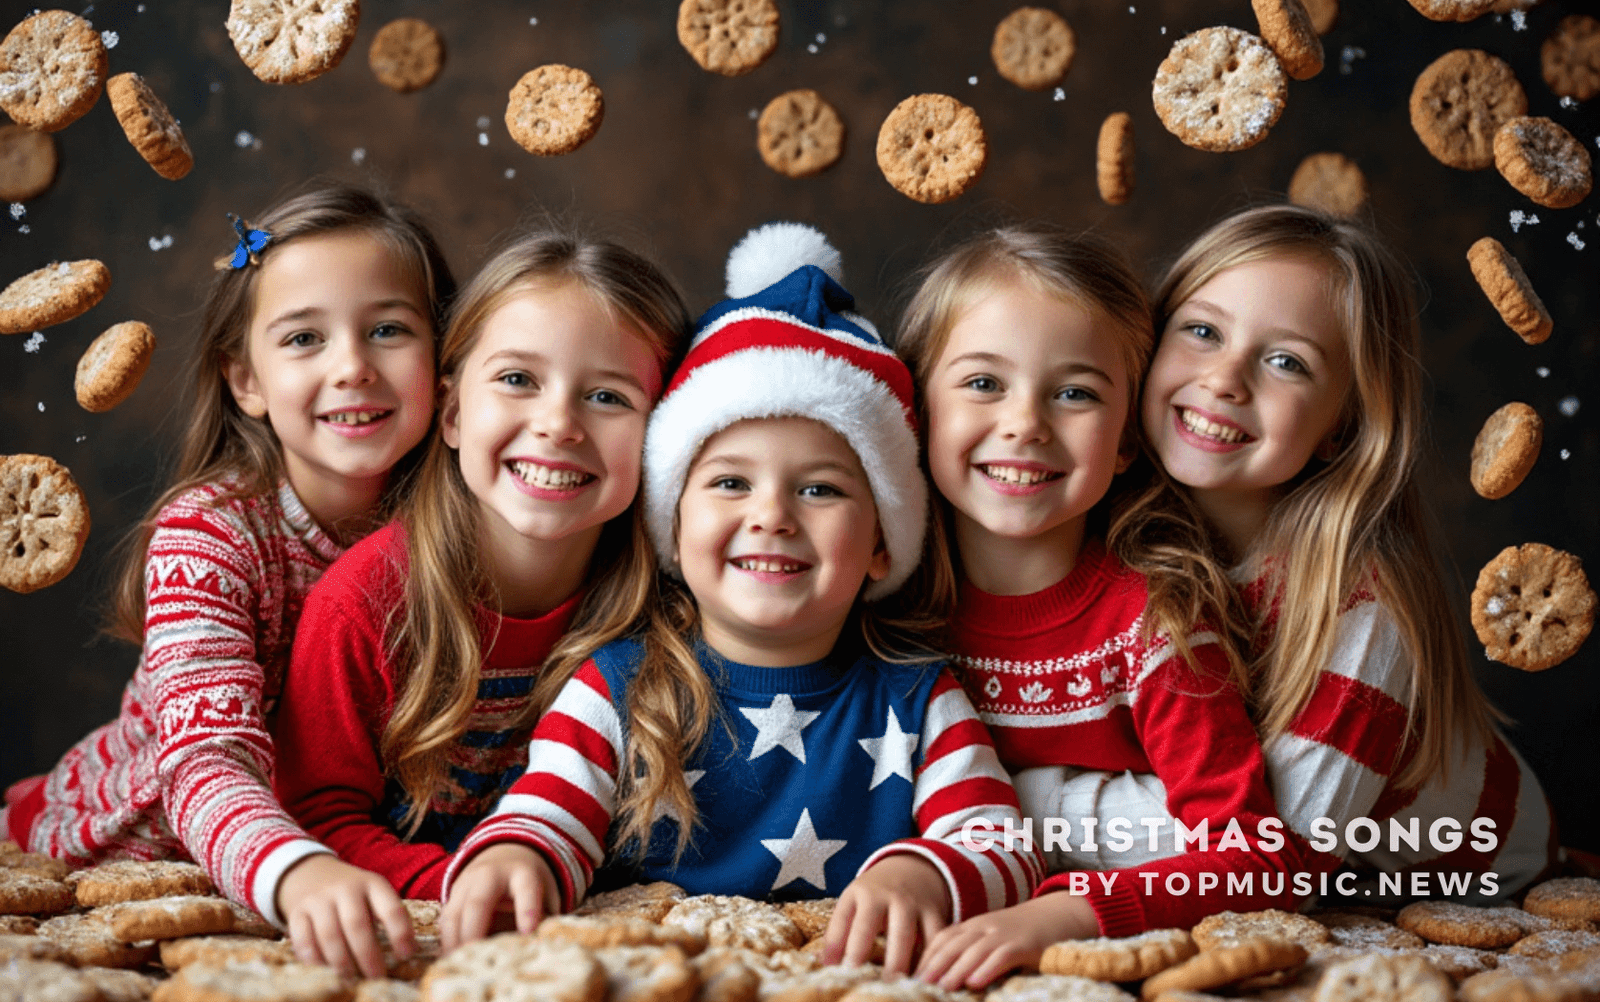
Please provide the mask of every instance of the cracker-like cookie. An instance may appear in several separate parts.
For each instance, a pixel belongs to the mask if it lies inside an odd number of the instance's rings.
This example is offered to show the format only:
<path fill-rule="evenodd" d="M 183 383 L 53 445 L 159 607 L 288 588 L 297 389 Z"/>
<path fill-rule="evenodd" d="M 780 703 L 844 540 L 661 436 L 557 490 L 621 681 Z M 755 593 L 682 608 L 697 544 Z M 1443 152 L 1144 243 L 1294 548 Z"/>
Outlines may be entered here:
<path fill-rule="evenodd" d="M 1429 152 L 1445 165 L 1462 170 L 1483 170 L 1495 162 L 1494 141 L 1496 132 L 1506 121 L 1527 113 L 1527 96 L 1508 63 L 1482 50 L 1455 49 L 1439 57 L 1418 75 L 1409 99 L 1410 119 L 1414 130 Z"/>
<path fill-rule="evenodd" d="M 1494 969 L 1497 965 L 1500 955 L 1495 952 L 1463 946 L 1443 944 L 1429 944 L 1417 952 L 1438 970 L 1457 983 L 1479 973 Z"/>
<path fill-rule="evenodd" d="M 1242 913 L 1225 911 L 1208 916 L 1193 928 L 1192 935 L 1196 946 L 1203 951 L 1238 945 L 1249 940 L 1265 938 L 1301 944 L 1309 953 L 1330 942 L 1331 938 L 1325 926 L 1311 918 L 1274 909 Z"/>
<path fill-rule="evenodd" d="M 572 914 L 579 915 L 624 914 L 659 922 L 686 894 L 678 885 L 663 881 L 653 883 L 631 885 L 588 897 Z"/>
<path fill-rule="evenodd" d="M 73 873 L 65 879 L 74 888 L 79 904 L 88 907 L 168 896 L 213 894 L 216 888 L 200 867 L 194 863 L 177 861 L 115 860 Z"/>
<path fill-rule="evenodd" d="M 278 84 L 303 84 L 336 67 L 354 41 L 359 18 L 359 0 L 232 0 L 225 27 L 240 58 L 261 81 Z"/>
<path fill-rule="evenodd" d="M 89 982 L 100 994 L 101 1002 L 143 1002 L 151 998 L 159 982 L 154 978 L 133 970 L 99 967 L 85 967 L 78 970 L 80 978 Z"/>
<path fill-rule="evenodd" d="M 69 574 L 77 562 L 90 528 L 89 508 L 69 471 L 49 457 L 27 454 L 0 457 L 0 586 L 25 594 L 53 584 Z M 66 884 L 12 867 L 0 868 L 0 879 L 36 876 L 41 888 L 54 884 L 73 894 Z M 0 911 L 59 911 L 65 908 L 51 907 L 0 909 Z M 46 898 L 54 901 L 57 891 L 51 887 Z"/>
<path fill-rule="evenodd" d="M 1522 974 L 1506 970 L 1493 970 L 1473 976 L 1460 984 L 1457 997 L 1463 1002 L 1560 1002 L 1585 1002 L 1593 996 L 1579 982 L 1555 973 L 1534 973 Z"/>
<path fill-rule="evenodd" d="M 1496 0 L 1409 0 L 1411 6 L 1430 20 L 1449 22 L 1462 22 L 1472 20 L 1490 11 Z"/>
<path fill-rule="evenodd" d="M 1589 195 L 1592 184 L 1590 156 L 1584 146 L 1564 128 L 1547 117 L 1521 116 L 1505 121 L 1493 138 L 1494 165 L 1513 187 L 1539 205 L 1552 208 L 1566 208 L 1577 204 Z"/>
<path fill-rule="evenodd" d="M 1297 166 L 1289 184 L 1288 193 L 1290 203 L 1308 207 L 1342 218 L 1353 218 L 1366 205 L 1369 197 L 1366 178 L 1357 164 L 1343 154 L 1329 151 L 1310 154 Z"/>
<path fill-rule="evenodd" d="M 103 263 L 93 258 L 68 262 L 55 262 L 20 277 L 0 292 L 0 334 L 22 333 L 64 322 L 82 314 L 97 304 L 109 289 L 110 273 Z"/>
<path fill-rule="evenodd" d="M 971 996 L 967 993 L 955 993 L 917 978 L 902 975 L 887 979 L 863 981 L 841 997 L 840 1002 L 969 1002 Z"/>
<path fill-rule="evenodd" d="M 140 968 L 154 959 L 157 952 L 155 943 L 127 943 L 116 935 L 100 913 L 93 911 L 87 913 L 61 915 L 48 919 L 39 926 L 38 936 L 49 940 L 61 948 L 67 961 L 77 966 L 95 966 L 117 968 Z"/>
<path fill-rule="evenodd" d="M 176 181 L 187 175 L 194 165 L 192 153 L 180 126 L 162 101 L 138 74 L 129 72 L 112 77 L 106 87 L 115 113 L 129 142 L 160 176 Z"/>
<path fill-rule="evenodd" d="M 579 944 L 593 950 L 626 946 L 673 946 L 689 956 L 700 953 L 707 945 L 705 935 L 678 926 L 657 924 L 642 918 L 616 915 L 560 915 L 549 917 L 542 921 L 536 931 L 537 936 Z"/>
<path fill-rule="evenodd" d="M 1538 543 L 1529 543 L 1519 547 L 1507 547 L 1480 571 L 1472 597 L 1471 620 L 1489 658 L 1526 671 L 1542 671 L 1570 657 L 1591 633 L 1597 601 L 1577 557 Z M 1427 932 L 1413 929 L 1428 939 Z"/>
<path fill-rule="evenodd" d="M 1076 37 L 1068 23 L 1056 11 L 1039 7 L 1020 7 L 998 22 L 992 42 L 991 55 L 1000 76 L 1026 90 L 1037 91 L 1057 86 L 1069 70 L 1076 52 Z"/>
<path fill-rule="evenodd" d="M 421 996 L 419 988 L 408 981 L 390 979 L 364 980 L 357 985 L 351 1002 L 420 1002 Z"/>
<path fill-rule="evenodd" d="M 16 959 L 25 959 L 66 962 L 68 958 L 66 950 L 52 939 L 33 934 L 0 934 L 0 964 Z"/>
<path fill-rule="evenodd" d="M 692 1002 L 699 988 L 698 974 L 683 952 L 674 946 L 640 946 L 605 946 L 595 951 L 595 956 L 605 969 L 608 981 L 607 1002 Z"/>
<path fill-rule="evenodd" d="M 50 135 L 19 125 L 8 123 L 0 126 L 0 201 L 13 202 L 24 202 L 41 194 L 53 183 L 58 165 L 58 156 L 54 140 Z"/>
<path fill-rule="evenodd" d="M 293 963 L 280 965 L 249 961 L 232 961 L 221 963 L 196 963 L 184 966 L 154 994 L 156 1002 L 264 1002 L 268 1000 L 291 1000 L 295 1002 L 347 1002 L 351 996 L 350 984 L 334 968 Z"/>
<path fill-rule="evenodd" d="M 28 915 L 0 914 L 0 935 L 23 935 L 30 936 L 35 935 L 40 921 L 35 917 Z"/>
<path fill-rule="evenodd" d="M 1505 323 L 1527 343 L 1538 344 L 1547 339 L 1553 329 L 1553 319 L 1533 288 L 1531 282 L 1520 264 L 1499 241 L 1491 237 L 1484 237 L 1473 243 L 1467 255 L 1474 277 Z"/>
<path fill-rule="evenodd" d="M 1102 200 L 1111 205 L 1122 205 L 1130 199 L 1134 188 L 1135 150 L 1131 116 L 1125 112 L 1114 112 L 1103 121 L 1098 136 L 1096 155 L 1096 178 L 1098 191 Z"/>
<path fill-rule="evenodd" d="M 116 935 L 126 942 L 172 939 L 232 931 L 233 913 L 226 901 L 219 898 L 194 895 L 186 895 L 123 902 L 104 906 L 100 910 Z"/>
<path fill-rule="evenodd" d="M 766 60 L 776 48 L 779 34 L 779 12 L 772 0 L 681 0 L 676 28 L 680 43 L 702 68 L 726 76 L 739 76 L 749 73 Z"/>
<path fill-rule="evenodd" d="M 255 961 L 271 964 L 283 964 L 295 961 L 292 943 L 286 940 L 271 940 L 234 933 L 223 934 L 195 936 L 164 940 L 159 943 L 160 964 L 168 970 L 177 970 L 195 963 L 222 964 L 235 961 Z"/>
<path fill-rule="evenodd" d="M 1534 915 L 1555 919 L 1579 919 L 1600 923 L 1600 881 L 1590 878 L 1578 877 L 1553 879 L 1537 885 L 1528 892 L 1523 904 L 1524 909 Z"/>
<path fill-rule="evenodd" d="M 1535 958 L 1551 958 L 1600 947 L 1600 933 L 1572 930 L 1550 930 L 1533 934 L 1518 941 L 1508 949 L 1511 954 Z"/>
<path fill-rule="evenodd" d="M 458 948 L 432 965 L 421 982 L 422 995 L 426 1002 L 473 1002 L 490 997 L 497 1002 L 602 1002 L 608 982 L 604 968 L 588 950 L 575 944 L 506 932 Z"/>
<path fill-rule="evenodd" d="M 822 898 L 787 902 L 780 906 L 785 915 L 792 920 L 809 942 L 824 935 L 837 905 L 838 898 Z"/>
<path fill-rule="evenodd" d="M 0 856 L 0 868 L 23 870 L 54 880 L 64 880 L 73 869 L 67 862 L 38 853 L 17 851 Z"/>
<path fill-rule="evenodd" d="M 1304 5 L 1314 28 L 1318 35 L 1326 35 L 1336 23 L 1339 11 L 1339 0 L 1304 0 Z"/>
<path fill-rule="evenodd" d="M 854 967 L 834 965 L 787 973 L 781 971 L 757 972 L 761 977 L 760 1002 L 837 1002 L 859 985 L 878 980 L 883 972 L 875 965 L 865 964 Z"/>
<path fill-rule="evenodd" d="M 1251 0 L 1257 19 L 1261 37 L 1277 56 L 1284 69 L 1294 80 L 1306 80 L 1320 73 L 1324 64 L 1324 55 L 1318 32 L 1301 0 Z"/>
<path fill-rule="evenodd" d="M 1574 14 L 1564 17 L 1541 46 L 1541 68 L 1544 79 L 1555 94 L 1581 101 L 1588 100 L 1600 92 L 1600 20 L 1588 15 Z"/>
<path fill-rule="evenodd" d="M 114 408 L 134 392 L 148 367 L 155 347 L 154 335 L 148 326 L 139 322 L 131 321 L 114 325 L 101 334 L 85 351 L 78 363 L 75 379 L 75 394 L 80 406 L 94 414 Z M 181 893 L 205 893 L 201 891 Z"/>
<path fill-rule="evenodd" d="M 1467 946 L 1479 949 L 1493 949 L 1510 945 L 1525 935 L 1523 924 L 1511 913 L 1516 909 L 1504 908 L 1482 908 L 1449 901 L 1424 901 L 1407 906 L 1396 916 L 1396 924 L 1401 928 L 1414 933 L 1433 943 Z"/>
<path fill-rule="evenodd" d="M 1013 976 L 987 993 L 984 1002 L 1134 1002 L 1134 997 L 1112 984 L 1091 978 L 1073 975 L 1042 974 Z"/>
<path fill-rule="evenodd" d="M 374 37 L 368 52 L 369 67 L 380 83 L 398 93 L 409 93 L 425 87 L 435 79 L 442 68 L 445 52 L 442 35 L 427 22 L 417 18 L 406 17 L 396 19 L 384 25 Z"/>
<path fill-rule="evenodd" d="M 22 1000 L 29 1002 L 103 1002 L 103 997 L 93 983 L 64 963 L 19 958 L 0 964 L 0 998 Z"/>
<path fill-rule="evenodd" d="M 880 128 L 876 145 L 876 160 L 887 181 L 903 194 L 921 203 L 942 203 L 958 197 L 980 178 L 987 161 L 987 139 L 976 111 L 945 94 L 919 94 L 902 100 L 888 115 Z"/>
<path fill-rule="evenodd" d="M 1336 946 L 1360 949 L 1422 949 L 1426 942 L 1414 933 L 1408 932 L 1384 920 L 1364 915 L 1345 912 L 1331 911 L 1317 914 L 1314 919 L 1327 928 L 1331 943 Z"/>
<path fill-rule="evenodd" d="M 1045 949 L 1038 968 L 1043 974 L 1072 975 L 1107 981 L 1132 981 L 1147 978 L 1195 955 L 1199 948 L 1189 933 L 1180 929 L 1161 929 L 1126 938 L 1104 938 L 1062 941 Z"/>
<path fill-rule="evenodd" d="M 1176 966 L 1170 967 L 1146 979 L 1141 989 L 1141 997 L 1149 1002 L 1166 990 L 1207 990 L 1254 976 L 1299 965 L 1307 959 L 1307 952 L 1300 944 L 1279 940 L 1260 939 L 1247 941 L 1238 945 L 1203 951 Z"/>
<path fill-rule="evenodd" d="M 235 917 L 232 934 L 269 939 L 279 939 L 283 935 L 279 930 L 253 909 L 230 901 L 229 903 Z M 412 902 L 408 898 L 405 903 L 409 906 Z M 418 933 L 423 931 L 419 926 Z"/>
<path fill-rule="evenodd" d="M 700 983 L 695 1002 L 754 1002 L 761 984 L 760 976 L 742 959 L 741 952 L 725 948 L 712 948 L 691 959 Z"/>
<path fill-rule="evenodd" d="M 804 177 L 818 173 L 837 161 L 843 149 L 844 125 L 836 110 L 812 89 L 797 89 L 780 94 L 766 105 L 758 120 L 758 149 L 763 160 L 774 171 L 790 177 Z"/>
<path fill-rule="evenodd" d="M 105 87 L 109 58 L 99 33 L 84 19 L 61 9 L 35 12 L 11 29 L 0 46 L 0 106 L 16 123 L 47 133 L 65 128 L 91 109 Z"/>
<path fill-rule="evenodd" d="M 1472 448 L 1470 479 L 1475 491 L 1486 499 L 1502 498 L 1516 489 L 1531 470 L 1538 456 L 1542 440 L 1542 421 L 1532 407 L 1522 402 L 1512 402 L 1503 406 L 1490 415 L 1477 436 Z"/>
<path fill-rule="evenodd" d="M 598 131 L 604 116 L 604 95 L 587 72 L 560 64 L 547 64 L 525 73 L 510 92 L 505 117 L 508 132 L 521 147 L 533 154 L 545 156 L 569 153 L 579 148 Z"/>
<path fill-rule="evenodd" d="M 1165 128 L 1188 146 L 1215 153 L 1246 149 L 1262 141 L 1282 113 L 1287 94 L 1287 79 L 1278 58 L 1259 37 L 1233 27 L 1217 26 L 1199 30 L 1176 41 L 1156 72 L 1152 89 L 1153 105 Z"/>
<path fill-rule="evenodd" d="M 662 918 L 661 925 L 680 928 L 703 937 L 708 945 L 746 948 L 765 954 L 799 948 L 806 940 L 797 926 L 777 906 L 741 897 L 702 895 L 683 899 Z"/>
<path fill-rule="evenodd" d="M 1315 1002 L 1451 1002 L 1454 984 L 1419 955 L 1370 954 L 1337 963 L 1324 973 L 1316 988 Z"/>

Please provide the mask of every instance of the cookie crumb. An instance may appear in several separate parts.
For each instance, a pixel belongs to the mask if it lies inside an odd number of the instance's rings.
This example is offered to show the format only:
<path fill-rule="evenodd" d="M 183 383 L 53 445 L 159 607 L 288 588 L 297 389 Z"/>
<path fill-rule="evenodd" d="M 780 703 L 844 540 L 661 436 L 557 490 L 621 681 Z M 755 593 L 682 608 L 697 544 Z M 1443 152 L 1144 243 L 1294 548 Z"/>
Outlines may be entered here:
<path fill-rule="evenodd" d="M 978 84 L 978 78 L 976 75 L 968 76 L 967 83 L 970 85 L 974 86 Z"/>
<path fill-rule="evenodd" d="M 1564 448 L 1559 451 L 1559 457 L 1563 460 L 1569 459 L 1571 454 L 1569 449 Z"/>
<path fill-rule="evenodd" d="M 487 130 L 490 126 L 492 122 L 491 118 L 485 115 L 483 116 L 479 116 L 475 123 L 478 130 Z"/>
<path fill-rule="evenodd" d="M 1535 369 L 1537 375 L 1541 378 L 1548 378 L 1551 371 L 1547 366 L 1540 366 Z"/>
<path fill-rule="evenodd" d="M 1569 232 L 1566 237 L 1567 242 L 1576 249 L 1581 251 L 1586 248 L 1586 243 L 1580 238 L 1576 232 Z"/>
<path fill-rule="evenodd" d="M 516 172 L 514 168 L 507 168 L 504 173 L 504 177 L 509 180 L 515 178 Z"/>
<path fill-rule="evenodd" d="M 10 203 L 9 212 L 13 220 L 21 220 L 26 214 L 26 209 L 25 205 L 19 202 Z"/>
<path fill-rule="evenodd" d="M 120 36 L 117 32 L 109 30 L 105 30 L 100 33 L 103 45 L 108 50 L 116 47 L 120 40 Z"/>
<path fill-rule="evenodd" d="M 1052 100 L 1057 102 L 1064 101 L 1066 96 L 1062 87 L 1056 87 L 1052 95 Z"/>
<path fill-rule="evenodd" d="M 478 145 L 486 147 L 489 143 L 489 138 L 487 132 L 479 132 L 477 139 Z"/>
<path fill-rule="evenodd" d="M 1347 45 L 1342 48 L 1340 59 L 1340 73 L 1347 76 L 1353 72 L 1353 65 L 1355 61 L 1366 57 L 1367 53 L 1360 47 Z"/>
<path fill-rule="evenodd" d="M 23 345 L 25 351 L 29 353 L 37 353 L 46 340 L 40 331 L 34 331 Z"/>
<path fill-rule="evenodd" d="M 359 165 L 365 161 L 367 153 L 364 147 L 356 147 L 351 154 L 351 159 L 352 163 Z"/>
<path fill-rule="evenodd" d="M 1575 417 L 1579 410 L 1580 406 L 1580 401 L 1578 397 L 1574 395 L 1569 395 L 1558 402 L 1558 408 L 1563 415 L 1569 418 Z"/>
<path fill-rule="evenodd" d="M 1511 11 L 1510 18 L 1512 25 L 1514 31 L 1523 31 L 1527 29 L 1526 16 L 1526 12 L 1521 10 Z"/>

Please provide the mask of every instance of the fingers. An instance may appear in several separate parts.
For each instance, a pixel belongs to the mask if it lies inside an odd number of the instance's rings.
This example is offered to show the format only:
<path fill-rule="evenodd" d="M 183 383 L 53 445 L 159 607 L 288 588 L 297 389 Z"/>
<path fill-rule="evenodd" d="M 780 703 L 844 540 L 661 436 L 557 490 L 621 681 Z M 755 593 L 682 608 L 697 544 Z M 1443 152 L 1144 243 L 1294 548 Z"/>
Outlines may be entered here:
<path fill-rule="evenodd" d="M 539 876 L 533 868 L 519 868 L 510 874 L 509 891 L 514 913 L 516 931 L 525 934 L 532 933 L 542 919 L 545 906 Z"/>
<path fill-rule="evenodd" d="M 315 929 L 307 910 L 298 907 L 289 916 L 289 932 L 297 960 L 302 963 L 312 965 L 325 965 L 326 961 L 322 954 L 316 936 Z"/>
<path fill-rule="evenodd" d="M 846 966 L 856 966 L 870 962 L 877 935 L 884 927 L 886 918 L 884 905 L 875 900 L 858 906 L 852 918 L 847 939 L 843 962 Z"/>
<path fill-rule="evenodd" d="M 1013 945 L 1002 945 L 997 949 L 989 950 L 978 966 L 964 977 L 965 987 L 980 988 L 986 986 L 1008 971 L 1025 963 L 1026 959 L 1023 951 Z"/>
<path fill-rule="evenodd" d="M 833 913 L 824 935 L 823 963 L 830 965 L 839 963 L 843 957 L 848 934 L 856 908 L 855 897 L 847 892 L 840 900 Z"/>
<path fill-rule="evenodd" d="M 408 959 L 416 953 L 417 946 L 410 914 L 398 896 L 387 882 L 372 882 L 367 895 L 367 903 L 372 913 L 383 926 L 393 952 L 398 959 Z"/>
<path fill-rule="evenodd" d="M 887 919 L 886 945 L 883 966 L 885 976 L 908 973 L 918 934 L 917 916 L 907 907 L 898 906 L 890 908 Z"/>
<path fill-rule="evenodd" d="M 342 897 L 338 904 L 337 913 L 338 919 L 334 937 L 342 940 L 341 946 L 348 944 L 349 953 L 360 972 L 365 978 L 380 979 L 386 976 L 386 965 L 375 933 L 373 917 L 365 895 L 354 897 Z M 325 949 L 331 936 L 325 935 L 321 937 Z M 344 963 L 335 965 L 347 971 L 348 958 Z"/>

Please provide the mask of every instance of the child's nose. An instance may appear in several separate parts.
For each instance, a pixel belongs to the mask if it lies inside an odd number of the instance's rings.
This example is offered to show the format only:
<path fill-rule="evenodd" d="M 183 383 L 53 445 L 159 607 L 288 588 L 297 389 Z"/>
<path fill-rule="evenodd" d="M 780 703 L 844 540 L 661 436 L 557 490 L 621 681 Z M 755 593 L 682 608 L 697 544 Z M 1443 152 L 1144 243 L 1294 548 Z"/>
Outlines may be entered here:
<path fill-rule="evenodd" d="M 776 490 L 759 489 L 751 496 L 746 522 L 749 531 L 776 534 L 792 534 L 795 530 L 795 524 L 786 494 Z"/>
<path fill-rule="evenodd" d="M 532 404 L 532 413 L 528 422 L 530 430 L 539 437 L 563 443 L 572 443 L 582 439 L 582 427 L 572 402 L 559 393 L 549 393 L 536 398 Z"/>
<path fill-rule="evenodd" d="M 1017 394 L 1003 405 L 1001 420 L 1002 434 L 1008 439 L 1024 441 L 1041 441 L 1049 437 L 1049 428 L 1040 402 L 1029 395 Z"/>
<path fill-rule="evenodd" d="M 1200 385 L 1218 398 L 1239 401 L 1249 397 L 1249 387 L 1246 375 L 1246 360 L 1239 356 L 1228 353 L 1217 356 L 1202 374 Z"/>
<path fill-rule="evenodd" d="M 333 358 L 333 377 L 336 384 L 341 387 L 355 387 L 367 385 L 374 381 L 377 375 L 376 369 L 363 345 L 352 339 L 337 339 L 332 346 Z"/>

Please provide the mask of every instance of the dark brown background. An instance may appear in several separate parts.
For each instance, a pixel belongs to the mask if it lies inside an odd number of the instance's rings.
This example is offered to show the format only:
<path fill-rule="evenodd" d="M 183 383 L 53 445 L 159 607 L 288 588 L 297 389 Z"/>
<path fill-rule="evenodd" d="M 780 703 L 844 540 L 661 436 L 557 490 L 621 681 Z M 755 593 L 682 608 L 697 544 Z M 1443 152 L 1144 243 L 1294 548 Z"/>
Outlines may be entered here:
<path fill-rule="evenodd" d="M 182 121 L 198 166 L 179 183 L 162 180 L 132 152 L 105 101 L 58 136 L 63 166 L 57 183 L 18 219 L 0 215 L 0 277 L 6 280 L 56 259 L 100 257 L 115 276 L 109 296 L 85 317 L 50 329 L 38 353 L 24 352 L 25 335 L 0 339 L 0 452 L 44 452 L 69 465 L 89 499 L 95 523 L 81 565 L 61 584 L 28 597 L 0 592 L 0 783 L 48 768 L 71 742 L 113 715 L 136 653 L 95 637 L 113 547 L 158 491 L 182 418 L 172 410 L 211 260 L 230 246 L 227 210 L 252 215 L 317 174 L 377 182 L 430 216 L 460 277 L 470 275 L 495 239 L 543 209 L 593 223 L 653 253 L 679 278 L 696 310 L 718 298 L 723 254 L 748 227 L 779 217 L 820 225 L 844 252 L 848 284 L 869 316 L 891 323 L 907 274 L 937 244 L 1001 217 L 1032 214 L 1111 235 L 1150 274 L 1218 214 L 1279 195 L 1304 154 L 1339 149 L 1360 162 L 1372 185 L 1374 219 L 1420 273 L 1436 452 L 1425 472 L 1461 610 L 1477 569 L 1504 546 L 1536 539 L 1575 552 L 1600 569 L 1600 454 L 1593 387 L 1600 341 L 1600 195 L 1572 210 L 1538 210 L 1491 171 L 1462 174 L 1432 160 L 1409 128 L 1406 99 L 1417 72 L 1451 47 L 1482 47 L 1510 61 L 1528 92 L 1532 112 L 1562 121 L 1594 152 L 1600 120 L 1593 105 L 1563 109 L 1541 79 L 1537 47 L 1561 16 L 1587 5 L 1552 0 L 1528 13 L 1526 31 L 1497 16 L 1462 25 L 1429 23 L 1401 0 L 1345 0 L 1321 76 L 1291 86 L 1287 111 L 1264 144 L 1224 156 L 1191 150 L 1163 131 L 1150 106 L 1150 78 L 1174 39 L 1212 23 L 1255 28 L 1245 0 L 1053 0 L 1077 31 L 1080 50 L 1061 94 L 1023 92 L 999 78 L 988 58 L 989 37 L 1011 0 L 783 0 L 780 50 L 749 76 L 729 80 L 700 71 L 676 42 L 673 0 L 478 0 L 444 3 L 368 0 L 356 44 L 338 69 L 303 87 L 260 84 L 239 61 L 225 33 L 226 2 L 118 1 L 87 10 L 97 28 L 117 32 L 111 72 L 140 71 Z M 1565 843 L 1600 851 L 1600 800 L 1591 793 L 1600 752 L 1600 640 L 1571 660 L 1538 676 L 1480 662 L 1483 684 L 1517 723 L 1511 732 L 1556 801 Z M 905 95 L 945 91 L 976 107 L 990 136 L 990 167 L 972 192 L 946 206 L 917 205 L 889 188 L 874 165 L 873 141 L 882 118 Z M 512 144 L 501 122 L 508 90 L 522 72 L 549 61 L 586 68 L 606 93 L 606 120 L 594 141 L 566 158 L 534 159 Z M 844 160 L 818 178 L 791 181 L 765 169 L 754 150 L 755 112 L 778 92 L 812 86 L 838 107 L 850 129 Z M 71 376 L 79 353 L 101 329 L 128 318 L 151 323 L 161 344 L 141 389 L 114 413 L 90 416 L 74 404 Z M 1484 417 L 1513 398 L 1531 403 L 1546 420 L 1544 452 L 1528 481 L 1510 498 L 1489 503 L 1467 486 L 1467 452 Z M 1504 327 L 1474 284 L 1463 255 L 1482 234 L 1497 236 L 1520 258 L 1557 320 L 1548 343 L 1529 348 Z M 446 70 L 428 90 L 402 97 L 380 87 L 366 68 L 366 50 L 378 26 L 401 14 L 430 19 L 450 45 Z M 1108 208 L 1095 197 L 1092 149 L 1100 120 L 1116 109 L 1133 113 L 1139 151 L 1137 194 L 1128 206 Z M 1507 216 L 1514 209 L 1536 212 L 1542 222 L 1513 234 Z M 17 23 L 34 5 L 0 3 L 0 27 Z M 1569 394 L 1582 402 L 1574 417 L 1557 409 Z M 1340 73 L 1344 47 L 1365 50 Z"/>

